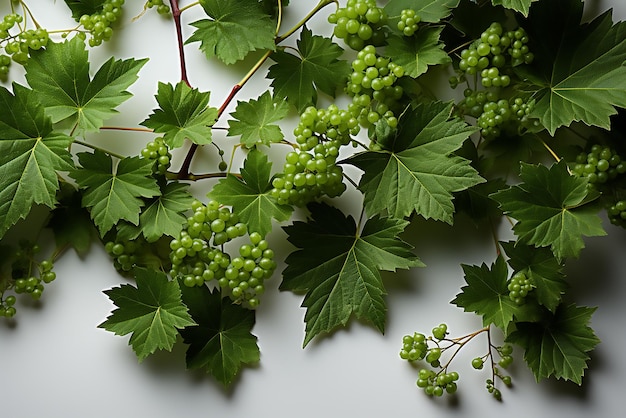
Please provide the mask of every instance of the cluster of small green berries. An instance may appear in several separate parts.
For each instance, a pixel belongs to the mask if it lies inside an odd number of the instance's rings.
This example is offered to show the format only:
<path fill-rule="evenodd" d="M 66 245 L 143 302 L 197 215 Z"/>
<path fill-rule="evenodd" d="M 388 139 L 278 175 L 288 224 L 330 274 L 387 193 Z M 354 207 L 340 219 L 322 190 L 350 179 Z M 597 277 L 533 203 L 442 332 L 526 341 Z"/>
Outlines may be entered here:
<path fill-rule="evenodd" d="M 154 160 L 155 162 L 153 169 L 155 173 L 161 174 L 165 174 L 171 165 L 171 160 L 172 156 L 168 147 L 165 143 L 163 137 L 159 137 L 149 143 L 141 150 L 141 156 L 144 158 Z"/>
<path fill-rule="evenodd" d="M 347 109 L 355 117 L 361 126 L 368 127 L 373 125 L 384 117 L 391 128 L 397 127 L 397 119 L 394 113 L 404 92 L 402 87 L 397 84 L 397 80 L 404 75 L 404 68 L 396 64 L 388 58 L 378 55 L 374 46 L 368 45 L 358 52 L 356 59 L 351 63 L 353 71 L 346 86 L 346 92 L 353 98 Z"/>
<path fill-rule="evenodd" d="M 100 11 L 92 14 L 84 14 L 77 20 L 80 24 L 90 36 L 88 43 L 92 47 L 99 46 L 103 42 L 111 39 L 113 32 L 112 24 L 118 20 L 121 16 L 122 10 L 125 0 L 105 0 Z M 84 40 L 86 37 L 86 32 L 79 32 L 79 34 Z"/>
<path fill-rule="evenodd" d="M 386 14 L 383 8 L 377 6 L 376 0 L 348 0 L 345 7 L 339 7 L 335 12 L 330 14 L 328 18 L 328 22 L 335 25 L 334 30 L 334 35 L 343 40 L 351 48 L 355 50 L 360 50 L 366 45 L 380 45 L 384 42 L 385 34 L 383 27 L 387 20 Z"/>
<path fill-rule="evenodd" d="M 581 152 L 576 156 L 575 163 L 571 168 L 572 174 L 581 177 L 586 177 L 589 183 L 593 187 L 597 187 L 617 178 L 620 175 L 626 173 L 626 164 L 615 150 L 607 146 L 603 146 L 599 144 L 594 144 L 591 148 L 589 152 Z"/>
<path fill-rule="evenodd" d="M 166 4 L 165 4 L 163 0 L 148 0 L 145 4 L 145 9 L 149 9 L 156 8 L 156 9 L 158 13 L 159 14 L 163 16 L 168 16 L 170 13 L 170 7 Z"/>
<path fill-rule="evenodd" d="M 137 264 L 138 259 L 137 252 L 141 244 L 135 240 L 128 240 L 126 241 L 110 241 L 106 242 L 104 248 L 108 255 L 112 258 L 115 269 L 122 275 L 127 275 Z"/>
<path fill-rule="evenodd" d="M 519 305 L 523 305 L 528 294 L 534 287 L 534 285 L 531 277 L 528 277 L 524 271 L 518 271 L 511 277 L 508 284 L 509 296 L 513 302 Z"/>
<path fill-rule="evenodd" d="M 357 120 L 348 111 L 340 109 L 332 103 L 327 109 L 318 109 L 312 106 L 305 109 L 300 116 L 300 120 L 294 131 L 295 138 L 299 148 L 299 152 L 294 151 L 287 154 L 282 172 L 276 175 L 272 181 L 273 188 L 270 194 L 281 204 L 289 204 L 297 206 L 302 206 L 322 196 L 336 197 L 343 193 L 346 188 L 343 182 L 343 170 L 336 163 L 341 147 L 351 142 L 351 135 L 356 135 L 360 128 Z"/>
<path fill-rule="evenodd" d="M 429 369 L 420 369 L 418 373 L 418 378 L 416 381 L 416 386 L 424 390 L 425 395 L 439 397 L 445 393 L 452 394 L 457 391 L 457 382 L 459 378 L 458 372 L 454 371 L 445 373 L 441 371 L 437 372 Z"/>
<path fill-rule="evenodd" d="M 14 255 L 14 260 L 12 264 L 12 274 L 13 282 L 12 286 L 15 293 L 20 294 L 29 294 L 32 298 L 36 300 L 40 299 L 44 290 L 44 285 L 50 283 L 56 279 L 56 274 L 53 270 L 54 266 L 52 260 L 45 260 L 38 262 L 33 258 L 40 250 L 38 245 L 28 242 L 21 242 L 19 248 Z M 6 298 L 4 303 L 5 311 L 5 316 L 12 317 L 15 313 L 15 309 L 12 303 L 9 307 Z"/>
<path fill-rule="evenodd" d="M 447 324 L 441 324 L 432 329 L 432 338 L 427 338 L 424 334 L 416 332 L 412 335 L 405 335 L 403 338 L 403 346 L 399 354 L 402 359 L 412 361 L 424 360 L 429 363 L 432 367 L 439 367 L 442 350 L 437 343 L 431 347 L 427 346 L 429 341 L 434 341 L 433 338 L 439 341 L 445 339 L 447 332 Z"/>
<path fill-rule="evenodd" d="M 493 375 L 498 378 L 508 387 L 512 387 L 512 380 L 510 376 L 503 373 L 499 367 L 505 369 L 513 363 L 513 357 L 511 356 L 513 349 L 509 343 L 499 347 L 494 347 L 500 356 L 500 360 L 498 362 L 498 366 L 493 367 Z M 497 400 L 501 400 L 502 394 L 500 390 L 495 385 L 493 379 L 486 379 L 486 390 L 493 395 Z M 481 370 L 483 368 L 485 359 L 484 357 L 477 357 L 472 360 L 472 367 L 477 370 Z"/>
<path fill-rule="evenodd" d="M 608 219 L 612 224 L 623 227 L 626 227 L 626 200 L 618 200 L 618 201 L 609 206 L 607 210 Z"/>
<path fill-rule="evenodd" d="M 16 24 L 23 22 L 23 17 L 18 14 L 12 13 L 4 16 L 0 24 L 0 43 L 4 43 L 4 50 L 6 54 L 0 54 L 0 77 L 6 77 L 9 71 L 10 65 L 12 61 L 24 65 L 28 59 L 30 51 L 38 50 L 46 46 L 49 40 L 49 35 L 47 30 L 40 27 L 33 29 L 25 29 L 19 28 L 20 32 L 16 34 L 11 34 L 10 31 Z"/>
<path fill-rule="evenodd" d="M 10 318 L 14 317 L 16 313 L 16 309 L 14 306 L 16 302 L 16 297 L 13 295 L 6 296 L 0 295 L 0 317 Z"/>
<path fill-rule="evenodd" d="M 418 29 L 418 25 L 422 18 L 412 9 L 405 9 L 401 11 L 400 19 L 397 24 L 397 29 L 403 33 L 403 35 L 408 37 L 413 36 Z"/>
<path fill-rule="evenodd" d="M 237 214 L 215 201 L 209 201 L 206 205 L 196 200 L 192 205 L 193 214 L 188 218 L 186 230 L 181 231 L 180 236 L 170 242 L 170 260 L 172 265 L 170 275 L 175 278 L 180 278 L 185 286 L 201 286 L 208 282 L 216 280 L 223 292 L 228 292 L 231 299 L 238 303 L 246 303 L 252 309 L 259 305 L 259 296 L 264 292 L 263 281 L 272 275 L 276 267 L 273 250 L 268 247 L 268 243 L 258 232 L 249 233 L 250 243 L 239 246 L 239 256 L 231 259 L 230 255 L 217 247 L 248 233 L 246 225 L 240 222 Z"/>

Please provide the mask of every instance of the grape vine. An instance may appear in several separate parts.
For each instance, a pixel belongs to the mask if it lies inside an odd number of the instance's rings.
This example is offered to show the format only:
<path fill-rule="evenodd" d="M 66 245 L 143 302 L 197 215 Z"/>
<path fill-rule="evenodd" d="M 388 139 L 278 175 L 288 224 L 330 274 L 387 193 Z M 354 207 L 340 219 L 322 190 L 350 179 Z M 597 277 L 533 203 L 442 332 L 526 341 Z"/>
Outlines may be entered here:
<path fill-rule="evenodd" d="M 118 335 L 131 334 L 131 345 L 139 360 L 180 343 L 187 346 L 187 367 L 203 369 L 226 386 L 260 355 L 252 327 L 272 279 L 280 290 L 304 294 L 305 346 L 357 318 L 383 332 L 387 310 L 382 272 L 424 266 L 403 234 L 414 220 L 455 224 L 462 212 L 490 231 L 502 218 L 511 222 L 515 241 L 503 242 L 494 231 L 494 263 L 462 266 L 465 284 L 451 303 L 482 318 L 480 330 L 452 338 L 444 322 L 427 334 L 416 332 L 403 336 L 400 358 L 420 365 L 415 384 L 429 396 L 453 395 L 462 387 L 458 369 L 452 369 L 470 343 L 486 337 L 485 353 L 468 361 L 475 370 L 490 369 L 485 389 L 499 401 L 513 380 L 506 370 L 518 349 L 537 380 L 555 378 L 581 384 L 591 353 L 600 340 L 589 325 L 594 308 L 578 305 L 563 267 L 581 254 L 587 237 L 607 235 L 602 218 L 626 228 L 626 153 L 623 144 L 626 97 L 626 42 L 624 25 L 605 13 L 584 24 L 582 0 L 492 1 L 321 0 L 289 28 L 285 25 L 288 0 L 223 0 L 126 2 L 122 0 L 64 1 L 72 27 L 42 27 L 34 1 L 12 0 L 0 9 L 0 245 L 4 255 L 0 265 L 0 318 L 18 322 L 21 297 L 39 300 L 56 278 L 55 263 L 69 249 L 86 256 L 93 245 L 102 245 L 117 272 L 131 282 L 105 291 L 116 307 L 99 326 Z M 125 42 L 125 25 L 141 25 L 150 18 L 169 26 L 178 50 L 171 61 L 179 71 L 178 81 L 161 81 L 154 88 L 155 108 L 146 110 L 146 118 L 121 126 L 107 125 L 125 101 L 148 59 L 111 57 L 96 68 L 92 53 L 115 50 L 115 41 Z M 249 66 L 224 98 L 194 85 L 205 73 L 188 65 L 194 53 L 220 66 Z M 139 152 L 118 151 L 101 133 L 131 141 L 141 137 Z M 259 97 L 239 100 L 251 78 L 268 85 Z M 198 329 L 217 330 L 232 337 L 230 344 L 207 341 Z M 293 248 L 284 255 L 272 244 L 281 231 Z M 342 202 L 359 201 L 358 217 L 342 213 Z M 312 29 L 320 16 L 329 36 Z M 568 9 L 567 20 L 554 15 Z M 444 95 L 432 87 L 443 83 Z"/>

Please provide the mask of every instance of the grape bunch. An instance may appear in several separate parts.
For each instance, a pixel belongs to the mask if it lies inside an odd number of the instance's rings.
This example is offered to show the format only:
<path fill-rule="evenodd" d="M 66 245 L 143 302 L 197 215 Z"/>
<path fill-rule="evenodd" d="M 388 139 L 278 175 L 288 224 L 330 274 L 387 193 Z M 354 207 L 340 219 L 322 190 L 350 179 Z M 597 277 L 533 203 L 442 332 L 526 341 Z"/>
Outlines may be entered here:
<path fill-rule="evenodd" d="M 470 75 L 479 74 L 481 78 L 481 84 L 485 87 L 507 87 L 511 82 L 510 75 L 506 73 L 508 71 L 507 64 L 512 67 L 533 62 L 534 56 L 528 46 L 529 39 L 524 29 L 520 27 L 510 31 L 505 32 L 500 22 L 494 22 L 481 34 L 480 38 L 473 42 L 469 47 L 462 50 L 460 54 L 459 69 L 463 74 Z"/>
<path fill-rule="evenodd" d="M 253 232 L 249 234 L 250 243 L 239 246 L 239 256 L 233 258 L 219 247 L 248 233 L 246 225 L 240 222 L 236 213 L 214 201 L 209 201 L 206 205 L 196 200 L 192 205 L 193 214 L 188 219 L 186 230 L 181 231 L 180 236 L 170 242 L 171 277 L 180 278 L 185 286 L 201 286 L 208 282 L 215 280 L 223 291 L 228 293 L 232 300 L 238 303 L 246 303 L 252 309 L 259 305 L 259 296 L 264 292 L 264 280 L 271 276 L 276 267 L 273 250 L 268 247 L 268 243 L 259 233 Z"/>
<path fill-rule="evenodd" d="M 534 288 L 534 285 L 531 277 L 530 277 L 523 271 L 518 271 L 511 277 L 508 284 L 509 296 L 512 301 L 518 305 L 523 305 L 526 297 L 530 291 Z"/>
<path fill-rule="evenodd" d="M 16 13 L 12 13 L 4 16 L 0 24 L 0 45 L 4 43 L 4 48 L 5 54 L 0 54 L 0 77 L 6 78 L 12 61 L 23 65 L 28 59 L 30 51 L 34 50 L 38 50 L 46 46 L 49 40 L 49 34 L 46 29 L 39 27 L 32 29 L 25 29 L 19 25 L 24 21 L 22 16 Z M 12 34 L 11 31 L 17 24 L 19 32 Z"/>
<path fill-rule="evenodd" d="M 18 248 L 9 256 L 11 260 L 10 271 L 10 279 L 1 284 L 3 285 L 0 291 L 0 316 L 10 318 L 14 316 L 16 312 L 15 303 L 17 298 L 13 295 L 5 295 L 6 291 L 11 289 L 17 294 L 28 294 L 32 299 L 36 300 L 40 299 L 45 288 L 44 285 L 50 283 L 56 279 L 56 274 L 53 270 L 54 266 L 52 259 L 46 259 L 38 262 L 34 257 L 41 251 L 38 245 L 28 241 L 21 241 Z"/>
<path fill-rule="evenodd" d="M 141 150 L 141 155 L 143 158 L 150 159 L 155 161 L 153 168 L 153 172 L 163 175 L 165 174 L 171 165 L 171 160 L 172 156 L 168 147 L 165 143 L 163 137 L 159 137 L 149 143 Z"/>
<path fill-rule="evenodd" d="M 403 35 L 408 37 L 413 36 L 418 29 L 418 25 L 422 18 L 412 9 L 403 9 L 401 12 L 400 18 L 397 24 L 397 29 L 403 33 Z"/>
<path fill-rule="evenodd" d="M 145 9 L 149 9 L 156 8 L 157 14 L 164 16 L 169 16 L 170 12 L 170 8 L 166 3 L 165 5 L 164 0 L 147 0 L 144 7 Z"/>
<path fill-rule="evenodd" d="M 346 93 L 353 98 L 347 109 L 363 127 L 370 127 L 384 117 L 391 128 L 397 127 L 397 119 L 395 115 L 401 106 L 400 101 L 404 92 L 402 87 L 396 81 L 404 75 L 404 68 L 396 64 L 388 58 L 378 55 L 374 46 L 368 45 L 358 52 L 356 59 L 351 63 L 353 71 L 346 86 Z"/>
<path fill-rule="evenodd" d="M 384 25 L 387 21 L 387 17 L 384 9 L 376 5 L 376 0 L 348 0 L 345 7 L 340 7 L 333 13 L 329 15 L 328 22 L 335 25 L 333 32 L 335 36 L 341 39 L 351 48 L 358 51 L 366 45 L 381 45 L 385 39 Z"/>
<path fill-rule="evenodd" d="M 139 239 L 135 240 L 121 240 L 109 241 L 105 243 L 105 250 L 109 256 L 113 259 L 116 271 L 123 275 L 127 275 L 137 265 L 138 259 L 137 253 L 140 246 L 141 245 Z"/>
<path fill-rule="evenodd" d="M 619 200 L 615 202 L 608 207 L 607 212 L 608 218 L 611 223 L 618 226 L 626 227 L 626 200 Z"/>
<path fill-rule="evenodd" d="M 79 23 L 90 36 L 88 43 L 92 47 L 99 46 L 104 42 L 110 40 L 114 31 L 112 26 L 121 16 L 122 10 L 125 0 L 105 0 L 101 7 L 100 11 L 92 14 L 83 14 L 78 20 Z M 79 34 L 84 40 L 86 37 L 86 32 L 79 32 Z"/>
<path fill-rule="evenodd" d="M 299 152 L 293 151 L 286 155 L 282 172 L 276 175 L 272 181 L 273 188 L 270 193 L 280 204 L 289 204 L 297 206 L 302 206 L 322 196 L 336 197 L 344 192 L 346 187 L 343 181 L 343 169 L 336 164 L 341 146 L 347 145 L 351 140 L 351 135 L 358 133 L 359 129 L 358 121 L 347 110 L 341 110 L 334 104 L 325 109 L 318 109 L 311 106 L 304 110 L 300 117 L 300 122 L 294 130 L 294 134 L 299 147 Z"/>
<path fill-rule="evenodd" d="M 620 175 L 626 173 L 626 164 L 615 150 L 607 146 L 603 146 L 599 144 L 593 144 L 589 152 L 581 152 L 576 156 L 575 163 L 571 168 L 572 174 L 581 177 L 586 177 L 591 187 L 597 188 L 616 178 Z"/>

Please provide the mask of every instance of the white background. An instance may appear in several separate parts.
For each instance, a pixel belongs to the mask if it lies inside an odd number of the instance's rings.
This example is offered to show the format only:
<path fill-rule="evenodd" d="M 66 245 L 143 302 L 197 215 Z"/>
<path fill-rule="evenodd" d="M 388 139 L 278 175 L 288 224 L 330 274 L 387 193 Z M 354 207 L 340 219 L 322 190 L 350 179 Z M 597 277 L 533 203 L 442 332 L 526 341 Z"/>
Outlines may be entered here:
<path fill-rule="evenodd" d="M 622 392 L 626 381 L 625 336 L 623 327 L 626 265 L 622 257 L 626 233 L 607 224 L 610 238 L 589 239 L 580 259 L 569 264 L 567 269 L 577 303 L 599 307 L 591 323 L 602 343 L 596 348 L 583 386 L 550 380 L 536 383 L 517 350 L 515 363 L 510 369 L 515 387 L 503 390 L 504 402 L 496 402 L 483 388 L 488 371 L 476 372 L 469 365 L 472 357 L 485 351 L 485 337 L 480 337 L 463 351 L 456 363 L 461 376 L 458 396 L 429 399 L 415 385 L 417 370 L 398 358 L 402 335 L 416 331 L 426 332 L 445 321 L 453 335 L 461 335 L 480 328 L 479 318 L 449 304 L 464 283 L 460 264 L 492 263 L 495 255 L 491 234 L 461 223 L 453 228 L 443 224 L 428 225 L 418 222 L 411 227 L 407 238 L 428 267 L 384 276 L 389 310 L 385 336 L 359 321 L 302 349 L 304 331 L 302 297 L 276 290 L 280 279 L 276 274 L 258 310 L 254 334 L 259 337 L 261 364 L 244 370 L 235 384 L 227 390 L 203 373 L 185 371 L 183 345 L 171 352 L 159 352 L 140 364 L 124 338 L 96 328 L 114 308 L 102 291 L 125 282 L 114 270 L 102 248 L 96 245 L 84 260 L 69 252 L 56 264 L 57 281 L 47 287 L 40 305 L 18 302 L 16 323 L 0 323 L 0 412 L 6 418 L 55 417 L 225 417 L 396 417 L 405 416 L 524 417 L 616 417 L 623 408 Z M 142 1 L 131 1 L 116 39 L 93 54 L 96 64 L 110 55 L 151 59 L 141 72 L 139 81 L 131 88 L 135 95 L 109 125 L 136 126 L 154 109 L 157 81 L 176 83 L 180 78 L 173 24 L 151 13 L 131 24 L 131 17 L 140 11 Z M 253 61 L 230 67 L 207 64 L 194 43 L 187 47 L 191 85 L 212 93 L 210 104 L 218 108 L 232 86 L 243 76 Z M 73 26 L 64 2 L 36 1 L 28 2 L 41 24 L 49 29 Z M 116 134 L 98 136 L 105 149 L 137 151 L 152 137 L 146 134 Z M 314 1 L 292 0 L 283 28 L 289 28 L 314 5 Z M 614 1 L 587 1 L 587 8 L 602 11 L 614 6 L 614 20 L 626 19 L 626 2 Z M 238 98 L 256 97 L 268 87 L 261 74 L 247 85 Z M 269 237 L 279 256 L 289 250 L 278 227 Z M 311 23 L 323 33 L 330 33 L 324 21 L 330 7 Z M 351 206 L 342 206 L 358 215 L 358 197 Z M 185 15 L 186 23 L 197 18 L 196 10 Z M 499 237 L 506 240 L 511 234 L 504 228 Z"/>

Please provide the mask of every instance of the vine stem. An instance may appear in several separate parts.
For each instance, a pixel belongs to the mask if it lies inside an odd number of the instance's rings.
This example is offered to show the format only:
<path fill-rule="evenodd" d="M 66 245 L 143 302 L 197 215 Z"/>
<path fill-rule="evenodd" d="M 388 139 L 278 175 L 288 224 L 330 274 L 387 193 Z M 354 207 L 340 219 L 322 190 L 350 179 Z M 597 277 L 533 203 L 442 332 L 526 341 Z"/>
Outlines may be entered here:
<path fill-rule="evenodd" d="M 149 133 L 153 133 L 154 131 L 153 130 L 148 128 L 128 127 L 108 126 L 104 126 L 99 129 L 104 130 L 108 130 L 125 131 L 140 132 Z"/>
<path fill-rule="evenodd" d="M 101 148 L 87 142 L 76 139 L 74 139 L 73 143 L 81 145 L 94 150 L 99 150 L 104 152 L 107 154 L 117 158 L 118 159 L 122 160 L 126 158 L 126 157 L 120 154 L 111 151 L 105 150 Z"/>
<path fill-rule="evenodd" d="M 315 14 L 328 5 L 335 2 L 338 6 L 338 0 L 320 0 L 318 4 L 299 22 L 292 28 L 282 35 L 278 36 L 275 40 L 277 44 L 281 42 L 290 36 L 307 23 Z"/>
<path fill-rule="evenodd" d="M 181 76 L 181 81 L 185 82 L 189 87 L 190 85 L 187 73 L 183 39 L 181 19 L 181 10 L 179 7 L 178 0 L 170 0 L 170 3 L 172 11 L 172 15 L 175 25 L 177 36 L 177 40 L 179 48 L 179 57 Z"/>

